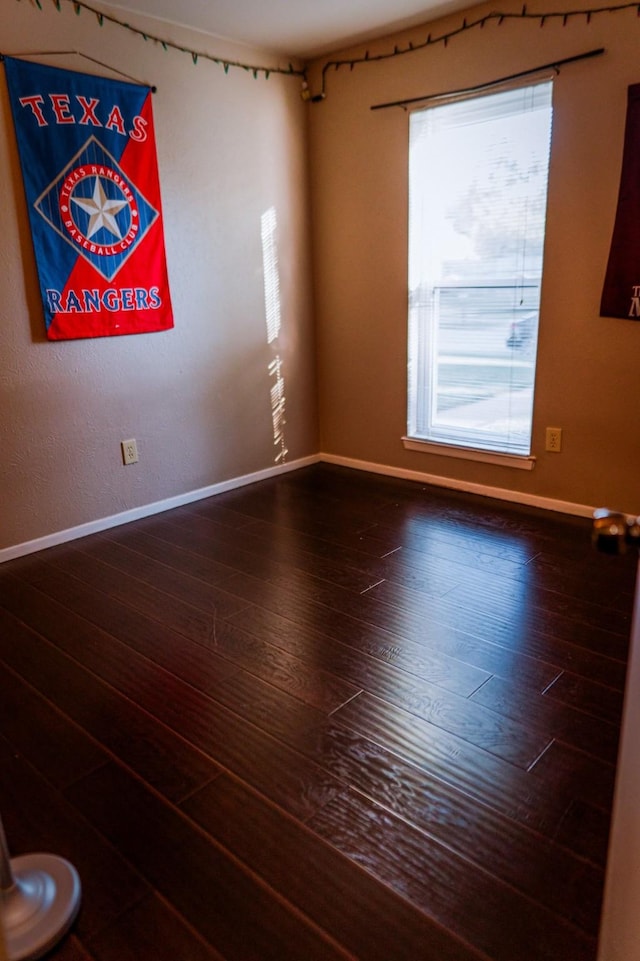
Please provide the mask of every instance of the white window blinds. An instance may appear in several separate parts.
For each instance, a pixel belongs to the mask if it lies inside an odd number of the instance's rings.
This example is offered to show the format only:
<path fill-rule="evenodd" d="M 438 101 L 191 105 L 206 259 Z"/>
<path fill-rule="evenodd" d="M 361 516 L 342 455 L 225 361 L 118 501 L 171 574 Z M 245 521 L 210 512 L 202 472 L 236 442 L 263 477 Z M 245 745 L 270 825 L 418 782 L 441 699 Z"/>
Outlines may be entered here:
<path fill-rule="evenodd" d="M 414 111 L 410 118 L 409 220 L 409 395 L 408 436 L 437 443 L 519 455 L 530 453 L 551 126 L 551 81 L 546 81 Z"/>

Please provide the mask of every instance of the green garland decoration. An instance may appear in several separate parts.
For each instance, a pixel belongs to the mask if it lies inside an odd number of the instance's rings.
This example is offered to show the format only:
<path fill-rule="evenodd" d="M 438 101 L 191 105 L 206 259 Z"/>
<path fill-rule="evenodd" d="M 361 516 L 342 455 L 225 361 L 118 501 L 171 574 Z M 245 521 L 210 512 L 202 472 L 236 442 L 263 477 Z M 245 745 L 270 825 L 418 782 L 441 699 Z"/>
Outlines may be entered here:
<path fill-rule="evenodd" d="M 571 19 L 586 18 L 586 23 L 590 24 L 593 17 L 605 13 L 610 14 L 627 10 L 635 10 L 640 18 L 640 3 L 636 0 L 621 3 L 569 11 L 532 12 L 528 10 L 525 3 L 520 11 L 512 12 L 499 12 L 493 11 L 469 22 L 465 16 L 461 25 L 437 36 L 429 33 L 424 41 L 418 43 L 409 41 L 406 47 L 394 46 L 393 51 L 372 55 L 367 49 L 362 56 L 346 59 L 325 61 L 322 70 L 321 92 L 313 96 L 309 95 L 305 98 L 315 102 L 325 99 L 326 93 L 326 73 L 332 69 L 337 70 L 346 65 L 352 70 L 357 65 L 390 59 L 412 53 L 440 42 L 446 48 L 450 40 L 470 30 L 484 28 L 487 23 L 494 21 L 500 26 L 506 20 L 536 21 L 539 27 L 544 27 L 547 21 L 561 20 L 564 28 Z"/>
<path fill-rule="evenodd" d="M 346 65 L 352 70 L 358 65 L 391 59 L 409 54 L 440 43 L 446 48 L 450 40 L 470 30 L 484 28 L 487 23 L 494 22 L 499 26 L 506 20 L 534 21 L 542 28 L 547 21 L 561 20 L 563 28 L 572 19 L 583 17 L 589 25 L 594 16 L 635 9 L 640 18 L 640 4 L 637 0 L 577 10 L 536 12 L 528 10 L 525 3 L 520 11 L 512 12 L 493 11 L 474 20 L 463 19 L 461 25 L 437 36 L 428 33 L 426 39 L 418 43 L 409 41 L 404 48 L 394 44 L 393 51 L 372 55 L 367 49 L 362 56 L 326 61 L 322 68 L 321 92 L 312 96 L 307 81 L 307 67 L 295 68 L 291 62 L 285 67 L 255 65 L 219 57 L 208 53 L 191 49 L 141 30 L 109 14 L 98 10 L 84 0 L 63 0 L 72 4 L 78 16 L 83 9 L 94 14 L 101 27 L 105 20 L 147 40 L 160 44 L 165 51 L 171 49 L 190 55 L 195 66 L 201 58 L 223 67 L 224 73 L 228 74 L 230 67 L 239 68 L 252 73 L 255 79 L 262 74 L 266 80 L 272 73 L 301 78 L 303 82 L 302 96 L 305 101 L 318 102 L 326 98 L 326 76 L 329 70 L 337 70 Z M 61 10 L 62 0 L 52 0 L 57 10 Z M 38 9 L 42 10 L 41 0 L 30 0 Z"/>
<path fill-rule="evenodd" d="M 190 55 L 195 66 L 200 59 L 212 62 L 223 67 L 225 74 L 229 72 L 230 67 L 240 68 L 252 72 L 255 78 L 262 74 L 267 80 L 272 73 L 305 79 L 306 73 L 303 68 L 295 68 L 291 62 L 285 67 L 255 65 L 225 58 L 221 58 L 203 51 L 198 51 L 191 49 L 141 30 L 118 18 L 95 8 L 84 0 L 64 0 L 65 3 L 72 3 L 76 14 L 80 15 L 82 10 L 92 13 L 101 27 L 105 20 L 126 30 L 136 35 L 161 45 L 165 51 L 170 49 Z M 38 9 L 43 10 L 41 0 L 30 0 Z M 61 11 L 62 0 L 52 0 L 57 10 Z"/>

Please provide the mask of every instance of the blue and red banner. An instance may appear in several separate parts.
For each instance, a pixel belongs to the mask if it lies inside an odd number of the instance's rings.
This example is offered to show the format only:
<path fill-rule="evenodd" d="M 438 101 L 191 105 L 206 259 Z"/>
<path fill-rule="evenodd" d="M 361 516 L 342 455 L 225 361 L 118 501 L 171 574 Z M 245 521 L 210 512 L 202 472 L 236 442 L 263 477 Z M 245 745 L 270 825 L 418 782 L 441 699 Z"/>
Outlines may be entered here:
<path fill-rule="evenodd" d="M 55 340 L 142 333 L 170 329 L 173 323 L 167 272 L 150 88 L 4 57 L 7 80 L 18 145 L 48 338 Z"/>

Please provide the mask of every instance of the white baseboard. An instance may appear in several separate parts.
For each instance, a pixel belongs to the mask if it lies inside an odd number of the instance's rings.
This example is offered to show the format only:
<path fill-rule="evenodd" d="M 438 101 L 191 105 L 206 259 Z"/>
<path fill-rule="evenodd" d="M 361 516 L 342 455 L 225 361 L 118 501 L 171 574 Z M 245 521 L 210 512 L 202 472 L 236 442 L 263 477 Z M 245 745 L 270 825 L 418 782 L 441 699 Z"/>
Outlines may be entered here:
<path fill-rule="evenodd" d="M 475 483 L 328 454 L 322 453 L 299 459 L 284 465 L 276 466 L 225 481 L 83 524 L 0 550 L 0 564 L 7 561 L 156 514 L 307 466 L 321 462 L 347 467 L 352 469 L 415 481 L 436 486 L 499 499 L 515 503 L 582 517 L 593 517 L 594 507 Z"/>
<path fill-rule="evenodd" d="M 0 564 L 7 561 L 92 534 L 99 532 L 219 494 L 229 490 L 235 489 L 316 463 L 320 460 L 319 455 L 313 455 L 286 464 L 264 469 L 254 473 L 235 478 L 139 507 L 47 535 L 0 550 Z"/>
<path fill-rule="evenodd" d="M 322 453 L 319 457 L 319 461 L 373 473 L 377 473 L 446 488 L 503 500 L 515 503 L 582 517 L 592 517 L 594 508 L 587 505 L 573 503 L 485 485 L 414 471 Z"/>

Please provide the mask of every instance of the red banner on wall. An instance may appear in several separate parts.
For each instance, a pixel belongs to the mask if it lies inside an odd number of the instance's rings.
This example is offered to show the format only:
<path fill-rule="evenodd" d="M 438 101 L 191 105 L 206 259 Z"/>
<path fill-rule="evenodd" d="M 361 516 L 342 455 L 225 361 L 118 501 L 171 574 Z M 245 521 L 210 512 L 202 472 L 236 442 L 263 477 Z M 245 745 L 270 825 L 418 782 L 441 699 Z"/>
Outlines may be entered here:
<path fill-rule="evenodd" d="M 7 80 L 19 151 L 48 339 L 67 339 L 130 334 L 163 330 L 173 327 L 166 263 L 150 88 L 5 57 Z"/>
<path fill-rule="evenodd" d="M 627 112 L 621 177 L 616 215 L 610 253 L 604 283 L 599 315 L 636 320 L 640 320 L 640 83 L 628 87 Z"/>

